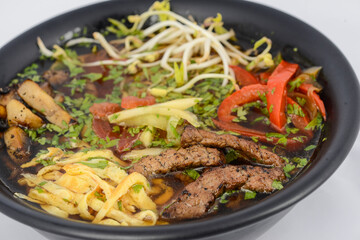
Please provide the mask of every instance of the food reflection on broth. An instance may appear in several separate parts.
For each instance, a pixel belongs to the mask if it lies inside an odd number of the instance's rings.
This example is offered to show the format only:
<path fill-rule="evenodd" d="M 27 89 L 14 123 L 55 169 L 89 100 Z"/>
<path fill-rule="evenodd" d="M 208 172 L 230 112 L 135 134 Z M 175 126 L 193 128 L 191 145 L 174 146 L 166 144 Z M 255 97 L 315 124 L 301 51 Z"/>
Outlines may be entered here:
<path fill-rule="evenodd" d="M 45 211 L 58 217 L 78 219 L 99 224 L 129 226 L 144 226 L 166 224 L 223 214 L 255 204 L 272 193 L 280 190 L 307 165 L 319 140 L 326 116 L 325 106 L 318 94 L 322 87 L 316 80 L 321 67 L 302 68 L 297 64 L 283 60 L 280 54 L 274 56 L 270 53 L 272 41 L 264 37 L 255 42 L 252 49 L 244 50 L 237 46 L 235 32 L 224 27 L 221 14 L 198 23 L 191 17 L 185 18 L 171 11 L 169 1 L 155 3 L 142 15 L 130 15 L 124 20 L 109 19 L 109 27 L 93 33 L 90 39 L 86 28 L 63 46 L 55 45 L 51 51 L 39 37 L 37 41 L 41 54 L 40 60 L 28 67 L 1 92 L 0 99 L 1 130 L 9 159 L 3 159 L 20 187 L 15 196 L 37 204 Z"/>

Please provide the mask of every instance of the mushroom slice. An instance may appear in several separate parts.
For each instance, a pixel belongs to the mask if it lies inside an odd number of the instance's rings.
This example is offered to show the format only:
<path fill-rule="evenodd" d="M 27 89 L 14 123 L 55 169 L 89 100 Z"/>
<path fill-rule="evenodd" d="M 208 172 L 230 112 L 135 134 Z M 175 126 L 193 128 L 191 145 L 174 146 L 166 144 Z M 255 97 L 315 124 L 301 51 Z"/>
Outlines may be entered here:
<path fill-rule="evenodd" d="M 17 100 L 13 99 L 7 104 L 6 109 L 9 126 L 18 125 L 20 125 L 35 129 L 39 128 L 44 124 L 41 118 L 36 115 L 29 109 L 23 104 Z"/>
<path fill-rule="evenodd" d="M 38 84 L 30 80 L 27 80 L 21 84 L 18 90 L 19 96 L 30 106 L 45 116 L 48 121 L 62 128 L 66 128 L 72 119 L 70 115 L 55 102 L 53 98 L 40 88 Z"/>

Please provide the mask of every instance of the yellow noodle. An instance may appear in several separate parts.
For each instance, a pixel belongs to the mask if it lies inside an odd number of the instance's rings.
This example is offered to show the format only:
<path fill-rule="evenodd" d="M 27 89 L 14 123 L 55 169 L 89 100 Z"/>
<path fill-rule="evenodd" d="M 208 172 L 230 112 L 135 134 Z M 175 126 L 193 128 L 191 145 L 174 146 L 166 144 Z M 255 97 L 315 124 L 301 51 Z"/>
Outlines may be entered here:
<path fill-rule="evenodd" d="M 142 175 L 138 173 L 134 172 L 125 178 L 118 186 L 114 191 L 109 199 L 108 197 L 107 200 L 102 208 L 98 213 L 93 221 L 95 223 L 97 223 L 103 219 L 107 213 L 113 206 L 118 199 L 125 194 L 126 194 L 130 187 L 131 187 L 136 184 L 140 184 L 144 186 L 144 188 L 148 189 L 149 184 L 146 178 Z"/>
<path fill-rule="evenodd" d="M 14 196 L 19 198 L 24 199 L 31 202 L 39 204 L 43 204 L 43 202 L 41 201 L 39 201 L 35 199 L 29 197 L 23 194 L 19 193 L 14 193 Z"/>
<path fill-rule="evenodd" d="M 72 175 L 78 175 L 85 174 L 91 177 L 99 186 L 104 192 L 106 196 L 107 200 L 110 197 L 114 188 L 115 187 L 110 186 L 106 181 L 102 180 L 99 176 L 95 175 L 93 169 L 91 169 L 91 168 L 81 164 L 72 164 L 64 166 L 64 170 L 68 173 Z"/>
<path fill-rule="evenodd" d="M 136 203 L 136 207 L 142 210 L 149 210 L 156 211 L 156 205 L 145 192 L 144 188 L 141 188 L 139 192 L 137 194 L 132 188 L 129 192 L 129 193 L 131 197 L 134 201 Z"/>
<path fill-rule="evenodd" d="M 44 181 L 44 179 L 32 174 L 23 174 L 24 178 L 25 178 L 33 183 L 37 185 L 40 185 L 41 183 L 41 187 L 51 193 L 57 196 L 61 196 L 63 199 L 67 199 L 68 201 L 72 201 L 74 198 L 74 194 L 70 191 L 69 190 L 50 181 Z"/>
<path fill-rule="evenodd" d="M 92 195 L 93 195 L 95 191 L 96 191 L 98 187 L 96 187 L 91 191 L 90 191 L 84 195 L 80 202 L 79 203 L 77 207 L 80 213 L 80 216 L 85 219 L 89 220 L 93 220 L 94 219 L 94 215 L 93 217 L 88 210 L 88 198 Z"/>
<path fill-rule="evenodd" d="M 120 226 L 123 225 L 119 223 L 119 222 L 112 219 L 105 219 L 101 221 L 97 224 L 109 225 L 116 226 Z"/>
<path fill-rule="evenodd" d="M 92 180 L 89 176 L 85 175 L 83 175 L 73 176 L 67 173 L 64 173 L 56 182 L 56 183 L 63 187 L 67 188 L 76 193 L 86 193 L 92 189 L 96 186 L 96 182 Z"/>
<path fill-rule="evenodd" d="M 56 195 L 45 192 L 38 192 L 40 191 L 34 189 L 30 189 L 29 193 L 29 197 L 41 201 L 50 205 L 55 206 L 63 210 L 72 215 L 79 214 L 79 212 L 77 208 L 71 203 L 70 203 L 65 200 L 60 196 L 56 196 Z"/>
<path fill-rule="evenodd" d="M 42 209 L 43 209 L 47 212 L 53 215 L 63 218 L 67 218 L 69 215 L 68 213 L 62 210 L 57 207 L 50 205 L 40 205 Z"/>

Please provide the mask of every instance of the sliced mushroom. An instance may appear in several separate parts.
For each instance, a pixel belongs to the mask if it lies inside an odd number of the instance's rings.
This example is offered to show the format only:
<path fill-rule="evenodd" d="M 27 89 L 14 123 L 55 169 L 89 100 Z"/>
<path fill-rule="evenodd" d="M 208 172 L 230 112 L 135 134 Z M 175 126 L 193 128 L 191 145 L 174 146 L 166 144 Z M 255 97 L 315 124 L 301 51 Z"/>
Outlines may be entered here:
<path fill-rule="evenodd" d="M 2 105 L 0 105 L 0 119 L 6 119 L 7 115 L 7 113 L 6 108 Z"/>
<path fill-rule="evenodd" d="M 30 80 L 27 80 L 21 84 L 18 90 L 19 95 L 26 103 L 39 112 L 45 116 L 48 121 L 62 128 L 66 128 L 64 121 L 68 125 L 72 119 L 70 115 L 58 105 L 56 103 L 53 98 L 40 88 L 38 84 Z"/>
<path fill-rule="evenodd" d="M 5 94 L 0 94 L 0 104 L 4 106 L 6 106 L 9 102 L 11 100 L 15 98 L 16 96 L 16 91 L 13 89 L 11 90 Z"/>
<path fill-rule="evenodd" d="M 35 129 L 39 128 L 44 124 L 41 118 L 36 115 L 22 103 L 14 99 L 12 99 L 8 104 L 6 107 L 7 116 L 8 120 L 9 126 L 18 125 L 20 125 Z"/>
<path fill-rule="evenodd" d="M 4 141 L 7 148 L 8 155 L 9 155 L 12 160 L 13 161 L 17 164 L 21 164 L 27 161 L 28 161 L 30 154 L 30 142 L 26 134 L 21 128 L 14 126 L 12 126 L 5 132 L 4 137 Z"/>
<path fill-rule="evenodd" d="M 47 70 L 43 75 L 44 78 L 49 82 L 52 87 L 58 86 L 63 84 L 69 80 L 69 73 L 63 70 Z"/>

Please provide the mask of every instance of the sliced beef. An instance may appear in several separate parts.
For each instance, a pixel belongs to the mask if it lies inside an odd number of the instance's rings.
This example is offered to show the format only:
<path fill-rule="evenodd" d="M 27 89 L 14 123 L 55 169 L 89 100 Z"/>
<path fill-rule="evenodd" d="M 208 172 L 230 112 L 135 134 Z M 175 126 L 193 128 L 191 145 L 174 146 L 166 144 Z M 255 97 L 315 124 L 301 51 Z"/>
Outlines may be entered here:
<path fill-rule="evenodd" d="M 279 168 L 273 168 L 271 169 L 254 166 L 242 165 L 243 166 L 223 165 L 225 166 L 213 168 L 203 174 L 195 181 L 187 185 L 174 203 L 168 208 L 164 210 L 163 217 L 169 219 L 188 219 L 197 218 L 203 216 L 217 197 L 227 190 L 238 189 L 240 188 L 265 193 L 269 193 L 275 190 L 272 186 L 273 180 L 284 180 L 285 178 L 283 171 Z"/>
<path fill-rule="evenodd" d="M 273 166 L 282 167 L 285 165 L 285 161 L 280 157 L 276 154 L 266 149 L 261 148 L 260 144 L 228 134 L 218 134 L 211 132 L 203 130 L 197 129 L 190 125 L 185 128 L 181 138 L 181 143 L 183 147 L 192 146 L 190 145 L 199 144 L 208 147 L 224 148 L 229 147 L 234 149 L 239 150 L 251 160 L 261 164 Z"/>
<path fill-rule="evenodd" d="M 45 72 L 44 71 L 43 77 L 49 82 L 52 87 L 55 87 L 63 84 L 67 81 L 69 80 L 69 73 L 65 71 L 61 70 L 49 70 Z"/>
<path fill-rule="evenodd" d="M 211 148 L 207 148 L 202 146 L 195 145 L 188 148 L 181 148 L 178 150 L 170 149 L 163 152 L 157 156 L 147 156 L 143 158 L 138 162 L 134 164 L 133 168 L 130 169 L 130 172 L 137 172 L 147 176 L 154 174 L 162 174 L 178 170 L 183 170 L 187 168 L 191 168 L 205 166 L 203 167 L 218 166 L 224 164 L 225 160 L 223 154 L 219 150 Z"/>

